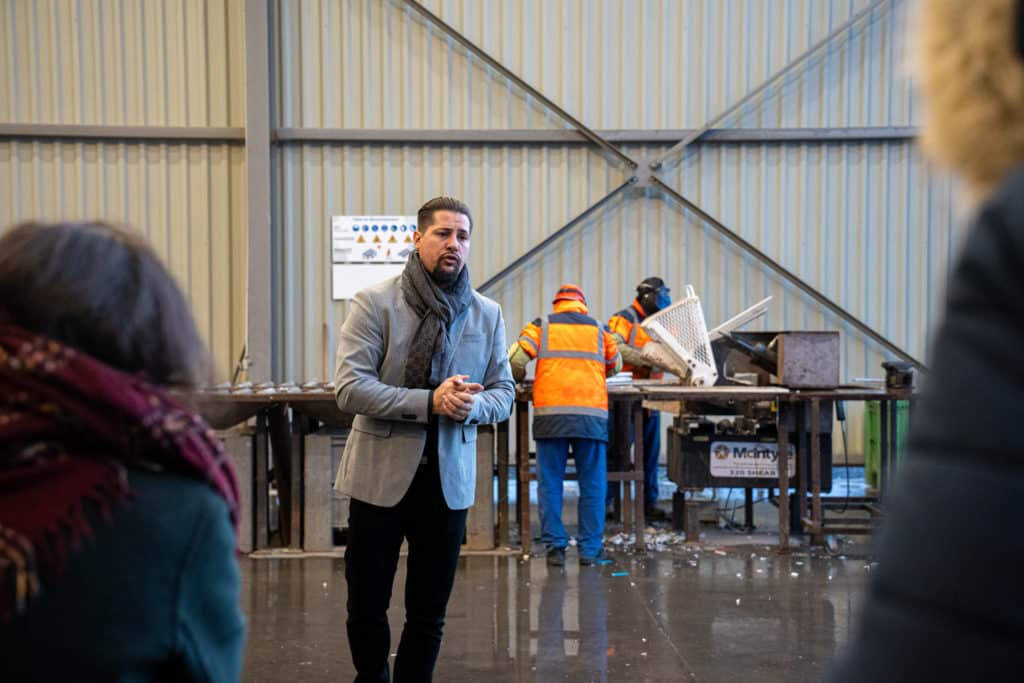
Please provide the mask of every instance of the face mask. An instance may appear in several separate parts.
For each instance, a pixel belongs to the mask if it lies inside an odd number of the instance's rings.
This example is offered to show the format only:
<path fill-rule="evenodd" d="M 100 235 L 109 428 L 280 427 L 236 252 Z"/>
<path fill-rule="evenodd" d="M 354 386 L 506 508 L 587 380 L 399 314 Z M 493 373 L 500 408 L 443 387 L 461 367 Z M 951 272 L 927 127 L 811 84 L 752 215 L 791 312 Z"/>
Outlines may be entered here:
<path fill-rule="evenodd" d="M 646 315 L 651 315 L 668 306 L 671 302 L 667 288 L 662 288 L 658 290 L 648 290 L 638 298 L 641 307 Z"/>
<path fill-rule="evenodd" d="M 665 286 L 657 291 L 657 296 L 655 302 L 658 311 L 663 310 L 671 304 L 670 290 Z"/>

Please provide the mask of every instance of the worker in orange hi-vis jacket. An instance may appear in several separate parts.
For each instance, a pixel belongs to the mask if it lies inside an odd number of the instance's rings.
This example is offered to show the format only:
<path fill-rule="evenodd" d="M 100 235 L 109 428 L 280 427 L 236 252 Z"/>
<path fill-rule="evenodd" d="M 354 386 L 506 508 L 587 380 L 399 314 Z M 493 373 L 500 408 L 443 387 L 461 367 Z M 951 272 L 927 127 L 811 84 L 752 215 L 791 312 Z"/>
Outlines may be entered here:
<path fill-rule="evenodd" d="M 576 465 L 580 493 L 578 511 L 579 528 L 578 547 L 580 565 L 593 565 L 601 555 L 604 521 L 604 499 L 606 487 L 606 453 L 608 433 L 608 400 L 605 378 L 618 372 L 623 363 L 615 341 L 605 327 L 589 315 L 584 293 L 577 285 L 564 284 L 553 299 L 553 312 L 544 319 L 538 318 L 526 326 L 510 351 L 510 362 L 514 379 L 523 380 L 528 362 L 537 359 L 533 396 L 534 412 L 533 430 L 537 446 L 539 508 L 543 541 L 547 548 L 547 563 L 553 566 L 564 566 L 568 536 L 562 521 L 563 485 L 567 459 L 571 448 Z"/>
<path fill-rule="evenodd" d="M 670 291 L 661 277 L 648 277 L 637 286 L 637 295 L 630 306 L 610 317 L 608 325 L 624 361 L 623 370 L 633 373 L 633 379 L 659 379 L 662 375 L 661 369 L 653 365 L 651 360 L 642 355 L 642 349 L 651 339 L 640 324 L 645 318 L 671 305 Z M 660 452 L 660 416 L 658 411 L 644 409 L 643 443 L 645 480 L 644 484 L 645 516 L 648 520 L 668 520 L 668 515 L 656 506 L 658 498 L 657 468 Z M 611 503 L 611 489 L 609 488 L 605 504 Z"/>

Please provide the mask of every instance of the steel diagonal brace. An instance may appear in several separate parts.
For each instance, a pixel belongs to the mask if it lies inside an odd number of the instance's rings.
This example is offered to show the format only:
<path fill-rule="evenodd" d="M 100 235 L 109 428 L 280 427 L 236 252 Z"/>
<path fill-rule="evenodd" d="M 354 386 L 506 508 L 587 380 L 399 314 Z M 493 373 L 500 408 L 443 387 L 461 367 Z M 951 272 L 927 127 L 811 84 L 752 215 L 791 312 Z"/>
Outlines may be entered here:
<path fill-rule="evenodd" d="M 753 256 L 764 265 L 809 296 L 821 305 L 866 336 L 901 358 L 913 364 L 922 370 L 927 370 L 925 365 L 834 301 L 726 226 L 697 205 L 657 178 L 652 178 L 652 185 L 682 206 L 699 217 L 703 221 L 743 250 Z"/>
<path fill-rule="evenodd" d="M 576 129 L 580 134 L 612 156 L 629 169 L 636 169 L 639 163 L 588 127 L 485 51 L 456 29 L 431 12 L 415 0 L 400 0 L 408 7 L 420 15 L 429 23 L 435 26 L 461 46 L 523 90 Z"/>
<path fill-rule="evenodd" d="M 638 168 L 638 162 L 588 127 L 466 37 L 415 0 L 401 0 L 403 4 L 418 14 L 468 51 L 541 103 L 548 109 L 568 123 L 587 139 L 632 171 Z M 485 291 L 517 269 L 609 202 L 627 188 L 635 184 L 638 179 L 635 175 L 594 203 L 538 244 L 531 248 L 482 284 L 478 289 Z"/>
<path fill-rule="evenodd" d="M 485 291 L 509 275 L 557 240 L 596 212 L 625 190 L 636 183 L 636 177 L 631 177 L 602 198 L 593 203 L 579 214 L 539 243 L 530 249 L 490 278 L 477 288 L 480 291 Z"/>
<path fill-rule="evenodd" d="M 654 161 L 650 162 L 650 169 L 654 171 L 662 170 L 665 166 L 679 160 L 685 148 L 705 135 L 712 129 L 805 62 L 841 35 L 880 8 L 898 0 L 876 0 L 868 6 L 852 16 L 808 49 L 790 61 L 758 86 L 744 95 L 708 121 L 701 128 L 696 129 Z"/>

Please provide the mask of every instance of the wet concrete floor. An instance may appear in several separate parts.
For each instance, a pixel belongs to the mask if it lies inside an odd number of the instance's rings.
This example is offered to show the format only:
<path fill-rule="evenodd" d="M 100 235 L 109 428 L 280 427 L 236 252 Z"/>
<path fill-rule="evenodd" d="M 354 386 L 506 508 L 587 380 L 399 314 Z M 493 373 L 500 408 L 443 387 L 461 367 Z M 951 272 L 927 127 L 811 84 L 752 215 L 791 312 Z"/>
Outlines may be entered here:
<path fill-rule="evenodd" d="M 571 550 L 565 569 L 547 567 L 543 556 L 525 560 L 516 555 L 475 555 L 462 557 L 449 609 L 444 642 L 435 676 L 436 681 L 759 681 L 821 681 L 835 652 L 845 643 L 870 572 L 870 562 L 862 556 L 829 557 L 822 552 L 797 549 L 784 556 L 764 544 L 716 545 L 712 538 L 696 549 L 682 545 L 641 556 L 614 554 L 612 565 L 579 567 Z M 342 558 L 242 559 L 243 607 L 250 623 L 243 681 L 350 681 L 354 675 L 345 634 L 346 585 Z M 400 565 L 390 612 L 394 648 L 403 620 L 404 558 Z"/>

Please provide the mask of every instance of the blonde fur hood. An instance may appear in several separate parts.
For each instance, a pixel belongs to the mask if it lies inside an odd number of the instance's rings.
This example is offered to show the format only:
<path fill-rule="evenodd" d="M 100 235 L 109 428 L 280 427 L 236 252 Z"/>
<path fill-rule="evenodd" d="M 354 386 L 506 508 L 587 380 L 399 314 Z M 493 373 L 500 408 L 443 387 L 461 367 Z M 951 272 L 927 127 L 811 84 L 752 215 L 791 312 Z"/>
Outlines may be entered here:
<path fill-rule="evenodd" d="M 928 156 L 958 173 L 965 182 L 974 201 L 981 201 L 996 188 L 1014 167 L 1024 162 L 1024 59 L 1015 50 L 1015 30 L 1019 0 L 919 0 L 914 30 L 917 39 L 916 72 L 925 102 L 925 122 L 922 132 L 922 147 Z"/>

